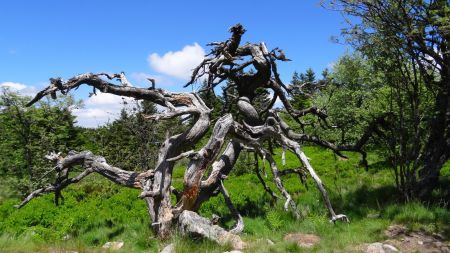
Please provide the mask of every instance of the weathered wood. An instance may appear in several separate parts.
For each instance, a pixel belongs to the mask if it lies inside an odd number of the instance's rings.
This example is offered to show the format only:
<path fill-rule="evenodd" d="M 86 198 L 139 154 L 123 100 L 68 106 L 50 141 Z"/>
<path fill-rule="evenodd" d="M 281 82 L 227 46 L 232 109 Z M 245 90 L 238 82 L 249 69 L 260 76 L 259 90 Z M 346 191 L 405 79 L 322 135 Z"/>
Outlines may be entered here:
<path fill-rule="evenodd" d="M 181 233 L 187 235 L 204 237 L 214 241 L 221 245 L 231 245 L 235 249 L 244 249 L 246 246 L 245 242 L 242 241 L 240 237 L 216 225 L 212 225 L 209 220 L 201 216 L 196 213 L 191 211 L 186 210 L 181 213 L 178 219 L 179 228 Z"/>
<path fill-rule="evenodd" d="M 305 140 L 339 151 L 332 143 L 311 139 L 294 133 L 272 108 L 277 97 L 281 99 L 287 113 L 297 120 L 307 114 L 313 114 L 324 120 L 327 116 L 324 112 L 314 107 L 300 111 L 293 108 L 288 101 L 286 93 L 290 92 L 282 82 L 277 71 L 276 61 L 288 61 L 282 50 L 277 48 L 269 51 L 265 43 L 248 43 L 240 45 L 245 29 L 239 24 L 230 28 L 231 37 L 223 42 L 214 42 L 212 51 L 193 72 L 189 85 L 206 75 L 208 80 L 200 92 L 210 92 L 216 86 L 227 80 L 224 92 L 226 98 L 231 95 L 226 91 L 233 87 L 238 93 L 233 97 L 240 115 L 234 118 L 225 112 L 215 123 L 208 141 L 204 146 L 198 149 L 191 149 L 209 130 L 211 123 L 211 111 L 197 93 L 178 93 L 157 89 L 138 88 L 132 85 L 123 72 L 118 74 L 94 73 L 81 74 L 65 81 L 60 78 L 52 78 L 49 86 L 38 93 L 27 105 L 31 105 L 48 95 L 55 97 L 57 91 L 64 94 L 84 84 L 92 87 L 94 96 L 97 90 L 115 95 L 150 101 L 161 106 L 167 110 L 143 117 L 148 120 L 161 120 L 179 117 L 190 118 L 189 126 L 184 132 L 168 136 L 160 147 L 155 167 L 150 170 L 139 172 L 126 171 L 108 164 L 104 158 L 86 151 L 78 153 L 72 152 L 63 158 L 58 154 L 49 155 L 49 159 L 56 163 L 57 180 L 51 185 L 35 190 L 18 207 L 22 206 L 41 194 L 55 192 L 56 202 L 60 193 L 67 185 L 78 182 L 91 173 L 97 173 L 122 186 L 143 189 L 139 196 L 146 202 L 152 227 L 160 239 L 170 238 L 172 224 L 177 221 L 182 233 L 204 236 L 221 244 L 231 243 L 237 249 L 245 248 L 245 244 L 239 237 L 232 234 L 241 232 L 244 227 L 243 220 L 223 184 L 244 148 L 251 148 L 255 155 L 255 172 L 268 193 L 276 200 L 277 196 L 267 186 L 259 173 L 257 154 L 263 156 L 263 164 L 268 160 L 276 186 L 286 200 L 285 209 L 291 208 L 298 215 L 296 204 L 283 185 L 281 176 L 289 172 L 300 173 L 300 170 L 279 171 L 277 165 L 270 152 L 265 151 L 264 142 L 277 143 L 296 155 L 299 161 L 314 180 L 321 193 L 332 220 L 347 220 L 345 215 L 336 215 L 332 207 L 325 187 L 300 148 L 298 141 Z M 195 213 L 206 200 L 220 193 L 223 195 L 226 203 L 237 222 L 234 228 L 228 232 Z M 184 176 L 183 191 L 179 192 L 172 187 L 172 174 L 175 163 L 184 158 L 189 160 Z M 260 113 L 252 104 L 258 88 L 271 89 L 275 95 L 269 106 Z M 85 170 L 75 177 L 69 178 L 69 171 L 75 165 L 81 165 Z M 250 66 L 256 69 L 255 73 L 243 73 L 244 69 Z M 177 204 L 172 207 L 170 194 L 176 194 Z M 233 101 L 226 99 L 225 110 Z"/>

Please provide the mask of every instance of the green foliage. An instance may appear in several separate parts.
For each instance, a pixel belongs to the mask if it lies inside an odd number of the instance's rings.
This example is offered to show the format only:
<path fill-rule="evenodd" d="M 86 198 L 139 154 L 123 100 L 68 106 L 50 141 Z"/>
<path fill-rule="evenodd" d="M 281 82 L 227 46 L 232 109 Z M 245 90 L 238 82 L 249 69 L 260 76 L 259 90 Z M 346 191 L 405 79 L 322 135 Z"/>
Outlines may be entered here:
<path fill-rule="evenodd" d="M 354 48 L 365 56 L 374 71 L 382 74 L 382 83 L 389 88 L 389 95 L 385 101 L 389 106 L 389 111 L 393 116 L 391 122 L 391 128 L 385 143 L 387 153 L 391 161 L 395 175 L 397 188 L 401 191 L 405 199 L 419 197 L 423 199 L 430 199 L 433 190 L 437 185 L 439 173 L 443 165 L 450 158 L 449 147 L 449 138 L 447 134 L 449 127 L 449 94 L 448 90 L 450 78 L 448 51 L 449 40 L 448 31 L 450 16 L 450 2 L 445 0 L 429 1 L 408 0 L 404 1 L 383 0 L 355 1 L 333 0 L 332 3 L 345 14 L 353 16 L 359 21 L 342 30 L 344 37 Z"/>
<path fill-rule="evenodd" d="M 230 177 L 225 181 L 225 185 L 230 194 L 232 201 L 244 217 L 245 227 L 243 239 L 250 244 L 252 252 L 296 252 L 297 248 L 294 244 L 283 241 L 284 234 L 294 232 L 313 233 L 321 236 L 321 243 L 309 251 L 316 252 L 344 252 L 349 245 L 378 241 L 383 239 L 383 231 L 390 223 L 402 223 L 413 229 L 424 229 L 430 232 L 449 231 L 450 213 L 446 208 L 435 206 L 428 206 L 418 203 L 404 204 L 397 199 L 392 188 L 393 179 L 389 170 L 380 161 L 378 155 L 369 155 L 370 168 L 367 172 L 358 168 L 358 157 L 354 154 L 348 154 L 350 159 L 346 161 L 339 160 L 329 151 L 314 147 L 303 147 L 305 152 L 328 188 L 336 211 L 346 213 L 351 220 L 350 224 L 338 223 L 334 225 L 329 223 L 327 213 L 320 196 L 311 179 L 307 180 L 308 190 L 301 185 L 297 175 L 291 175 L 284 178 L 285 186 L 294 198 L 304 217 L 297 221 L 290 212 L 285 212 L 282 207 L 283 199 L 273 206 L 269 204 L 270 197 L 265 193 L 256 176 L 251 174 Z M 63 193 L 66 201 L 61 205 L 55 208 L 52 195 L 46 195 L 32 201 L 22 209 L 13 209 L 13 205 L 18 203 L 19 199 L 7 199 L 0 204 L 0 247 L 5 252 L 20 252 L 47 251 L 51 248 L 57 248 L 64 251 L 97 252 L 106 241 L 125 240 L 125 245 L 121 252 L 159 252 L 167 243 L 174 242 L 178 252 L 223 252 L 231 249 L 227 246 L 221 247 L 210 241 L 185 238 L 177 235 L 169 242 L 159 242 L 152 234 L 148 225 L 149 221 L 145 203 L 138 198 L 139 190 L 120 188 L 96 175 L 81 183 L 67 188 Z M 208 216 L 214 213 L 222 217 L 221 224 L 230 228 L 234 222 L 221 196 L 216 196 L 203 205 L 200 211 L 202 215 Z M 184 167 L 176 167 L 174 174 L 175 187 L 181 187 Z M 298 165 L 292 153 L 286 153 L 286 168 Z M 268 178 L 264 178 L 270 187 L 276 192 L 270 173 Z M 281 150 L 276 149 L 274 157 L 279 163 Z M 266 238 L 272 240 L 276 245 L 268 246 L 265 242 Z"/>
<path fill-rule="evenodd" d="M 122 110 L 119 119 L 100 127 L 96 129 L 83 129 L 83 144 L 78 149 L 85 150 L 89 150 L 106 158 L 109 163 L 126 170 L 137 170 L 141 171 L 151 169 L 155 166 L 159 148 L 164 141 L 167 134 L 181 133 L 185 128 L 178 120 L 153 121 L 144 119 L 144 115 L 149 115 L 157 113 L 156 107 L 153 103 L 146 101 L 138 101 L 126 104 Z"/>
<path fill-rule="evenodd" d="M 36 106 L 28 107 L 24 105 L 31 99 L 28 97 L 23 97 L 8 90 L 1 90 L 0 95 L 0 174 L 5 181 L 14 181 L 18 184 L 14 186 L 16 191 L 14 193 L 14 188 L 8 188 L 6 184 L 2 186 L 4 191 L 0 191 L 0 200 L 5 194 L 10 196 L 17 195 L 20 191 L 25 192 L 27 188 L 34 184 L 40 184 L 46 182 L 41 182 L 39 177 L 45 170 L 47 166 L 47 162 L 44 157 L 48 153 L 54 151 L 59 151 L 65 153 L 74 148 L 80 145 L 78 137 L 80 132 L 78 128 L 74 126 L 75 118 L 71 113 L 71 108 L 80 105 L 80 102 L 76 102 L 73 98 L 69 96 L 54 102 L 47 100 L 40 101 Z M 30 181 L 24 181 L 25 178 Z"/>
<path fill-rule="evenodd" d="M 314 104 L 326 110 L 328 117 L 327 119 L 334 128 L 316 128 L 311 130 L 324 139 L 332 141 L 338 144 L 348 144 L 355 143 L 363 134 L 366 128 L 371 121 L 385 112 L 389 110 L 389 89 L 382 84 L 382 80 L 380 74 L 374 71 L 372 66 L 358 53 L 342 56 L 334 66 L 332 72 L 328 77 L 333 81 L 314 98 Z"/>
<path fill-rule="evenodd" d="M 314 83 L 316 79 L 314 71 L 310 68 L 304 73 L 300 73 L 294 72 L 292 78 L 290 87 L 292 94 L 289 101 L 294 108 L 299 109 L 306 109 L 312 105 L 311 96 L 315 91 L 314 87 Z"/>
<path fill-rule="evenodd" d="M 283 221 L 280 216 L 278 212 L 275 210 L 268 210 L 266 214 L 266 219 L 270 228 L 276 230 L 280 229 L 283 225 Z"/>

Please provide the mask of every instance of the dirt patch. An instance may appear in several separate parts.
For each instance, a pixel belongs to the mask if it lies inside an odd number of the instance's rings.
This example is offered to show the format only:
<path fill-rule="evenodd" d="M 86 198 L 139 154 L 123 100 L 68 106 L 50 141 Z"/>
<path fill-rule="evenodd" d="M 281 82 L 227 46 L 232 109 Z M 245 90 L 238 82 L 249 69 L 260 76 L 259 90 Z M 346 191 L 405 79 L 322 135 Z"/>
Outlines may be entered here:
<path fill-rule="evenodd" d="M 384 242 L 391 244 L 395 246 L 400 250 L 405 253 L 421 252 L 422 253 L 438 253 L 442 252 L 446 253 L 450 253 L 450 244 L 444 240 L 446 239 L 442 235 L 436 234 L 431 235 L 424 232 L 418 231 L 408 231 L 405 227 L 398 225 L 392 225 L 384 232 L 390 238 Z"/>
<path fill-rule="evenodd" d="M 298 246 L 303 247 L 309 248 L 312 247 L 320 241 L 320 237 L 316 235 L 312 234 L 294 233 L 290 233 L 292 234 L 287 234 L 284 238 L 285 241 L 294 242 L 298 244 Z"/>
<path fill-rule="evenodd" d="M 399 225 L 392 225 L 384 232 L 388 239 L 380 243 L 386 244 L 395 246 L 400 252 L 407 253 L 414 253 L 418 252 L 423 253 L 450 253 L 450 243 L 446 242 L 446 238 L 441 235 L 437 234 L 428 234 L 424 232 L 418 231 L 408 231 L 408 229 L 403 226 Z M 368 252 L 368 246 L 372 244 L 362 244 L 351 247 L 351 251 Z"/>

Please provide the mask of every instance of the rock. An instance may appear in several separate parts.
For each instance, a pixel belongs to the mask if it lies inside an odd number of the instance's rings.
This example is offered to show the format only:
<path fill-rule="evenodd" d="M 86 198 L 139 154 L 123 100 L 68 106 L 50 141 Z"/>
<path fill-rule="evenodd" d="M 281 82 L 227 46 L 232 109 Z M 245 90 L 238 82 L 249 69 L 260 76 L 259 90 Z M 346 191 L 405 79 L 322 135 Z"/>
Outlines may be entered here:
<path fill-rule="evenodd" d="M 287 234 L 284 238 L 285 241 L 288 241 L 297 243 L 298 246 L 303 247 L 309 248 L 312 247 L 320 241 L 320 237 L 316 236 L 318 235 L 310 234 L 297 233 L 293 233 L 291 234 Z"/>
<path fill-rule="evenodd" d="M 385 253 L 392 253 L 399 252 L 399 250 L 393 246 L 389 244 L 383 244 L 383 249 Z"/>
<path fill-rule="evenodd" d="M 366 253 L 385 253 L 384 249 L 383 248 L 383 244 L 378 242 L 377 243 L 373 243 L 367 246 L 367 248 L 365 252 Z"/>
<path fill-rule="evenodd" d="M 369 213 L 368 215 L 367 213 L 367 218 L 376 219 L 374 218 L 379 218 L 380 216 L 380 214 L 378 213 Z"/>
<path fill-rule="evenodd" d="M 419 240 L 419 241 L 416 242 L 420 245 L 423 245 L 424 243 L 424 242 Z"/>
<path fill-rule="evenodd" d="M 437 242 L 434 242 L 434 244 L 437 248 L 441 248 L 443 245 L 443 243 L 439 241 L 435 241 Z"/>
<path fill-rule="evenodd" d="M 439 233 L 433 233 L 432 236 L 437 239 L 442 241 L 446 240 L 446 237 Z"/>
<path fill-rule="evenodd" d="M 274 245 L 274 242 L 269 239 L 267 239 L 267 243 L 270 245 Z"/>
<path fill-rule="evenodd" d="M 102 248 L 107 249 L 113 250 L 117 250 L 123 247 L 124 243 L 122 240 L 118 240 L 120 241 L 109 242 L 105 243 L 102 247 Z"/>
<path fill-rule="evenodd" d="M 390 238 L 400 236 L 398 235 L 406 234 L 407 230 L 407 228 L 401 225 L 390 225 L 385 232 L 385 235 Z"/>
<path fill-rule="evenodd" d="M 238 250 L 234 250 L 232 251 L 222 252 L 225 253 L 243 253 L 243 252 Z"/>
<path fill-rule="evenodd" d="M 171 244 L 167 245 L 160 253 L 175 253 L 175 246 L 172 242 Z"/>
<path fill-rule="evenodd" d="M 365 253 L 392 253 L 399 252 L 394 246 L 387 244 L 379 243 L 381 242 L 377 242 L 368 245 L 365 251 Z"/>

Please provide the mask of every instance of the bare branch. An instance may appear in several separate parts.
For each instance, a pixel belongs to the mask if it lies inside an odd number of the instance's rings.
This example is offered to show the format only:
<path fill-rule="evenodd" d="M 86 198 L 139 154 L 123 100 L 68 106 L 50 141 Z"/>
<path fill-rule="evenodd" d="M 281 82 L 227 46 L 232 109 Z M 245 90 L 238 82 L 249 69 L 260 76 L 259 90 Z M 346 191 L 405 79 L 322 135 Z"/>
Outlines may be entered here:
<path fill-rule="evenodd" d="M 220 180 L 220 187 L 219 187 L 222 194 L 229 209 L 234 217 L 237 221 L 235 225 L 230 231 L 230 232 L 234 234 L 238 234 L 242 232 L 244 228 L 244 224 L 242 216 L 240 214 L 233 204 L 229 195 L 224 185 L 222 180 Z"/>
<path fill-rule="evenodd" d="M 15 207 L 22 207 L 34 198 L 46 193 L 55 192 L 59 192 L 71 184 L 77 183 L 85 177 L 94 172 L 99 174 L 118 184 L 132 188 L 143 188 L 142 180 L 147 180 L 153 177 L 153 171 L 148 171 L 140 173 L 127 171 L 108 165 L 103 157 L 95 155 L 88 151 L 78 153 L 78 152 L 71 151 L 67 156 L 63 158 L 59 156 L 51 155 L 50 156 L 57 164 L 54 168 L 58 168 L 57 171 L 65 171 L 65 173 L 60 174 L 56 179 L 55 183 L 31 192 L 20 204 Z M 75 177 L 71 178 L 67 178 L 68 171 L 75 165 L 80 165 L 86 169 L 84 171 Z"/>

